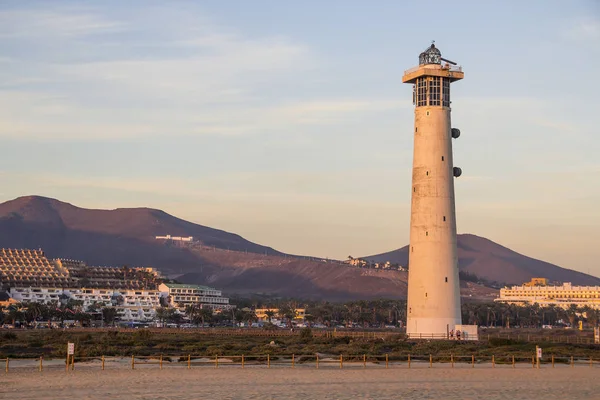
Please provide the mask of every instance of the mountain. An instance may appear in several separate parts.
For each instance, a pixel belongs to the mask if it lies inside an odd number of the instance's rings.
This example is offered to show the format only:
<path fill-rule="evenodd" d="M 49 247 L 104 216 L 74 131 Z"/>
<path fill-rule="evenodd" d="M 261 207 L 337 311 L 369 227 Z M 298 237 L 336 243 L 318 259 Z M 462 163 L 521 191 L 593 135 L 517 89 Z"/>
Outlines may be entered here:
<path fill-rule="evenodd" d="M 520 284 L 529 280 L 534 277 L 545 277 L 551 281 L 564 282 L 571 282 L 576 285 L 600 285 L 600 278 L 557 266 L 552 264 L 525 256 L 484 238 L 470 234 L 459 234 L 457 240 L 459 264 L 459 269 L 487 280 L 510 284 Z M 408 265 L 408 246 L 389 252 L 362 258 L 374 262 L 383 262 L 387 261 L 404 265 Z"/>
<path fill-rule="evenodd" d="M 247 295 L 259 293 L 278 296 L 332 300 L 387 298 L 402 298 L 406 296 L 407 272 L 352 268 L 340 262 L 287 255 L 269 247 L 251 242 L 238 235 L 185 221 L 159 210 L 147 208 L 121 208 L 113 210 L 96 210 L 80 208 L 54 199 L 36 196 L 26 196 L 0 204 L 0 248 L 42 248 L 50 258 L 58 257 L 82 260 L 93 266 L 106 265 L 153 266 L 182 282 L 204 284 L 223 289 L 225 293 Z M 459 251 L 461 268 L 485 279 L 519 283 L 535 276 L 586 284 L 598 284 L 600 279 L 525 257 L 485 239 L 470 235 L 459 235 Z M 469 282 L 462 282 L 462 295 L 478 298 L 489 298 L 498 292 Z M 406 265 L 406 248 L 370 257 L 374 260 L 391 261 Z M 168 241 L 156 240 L 155 236 L 168 234 L 174 236 L 193 236 L 196 243 L 177 246 Z"/>
<path fill-rule="evenodd" d="M 173 236 L 192 236 L 204 245 L 234 250 L 275 254 L 281 254 L 271 248 L 253 243 L 238 235 L 188 222 L 170 215 L 160 210 L 145 208 L 137 208 L 106 210 L 96 210 L 80 208 L 54 199 L 36 196 L 26 196 L 0 204 L 0 247 L 23 248 L 41 248 L 53 257 L 63 257 L 83 260 L 92 265 L 117 265 L 126 264 L 163 266 L 168 265 L 194 266 L 198 264 L 196 257 L 187 250 L 162 246 L 154 237 L 169 234 Z"/>

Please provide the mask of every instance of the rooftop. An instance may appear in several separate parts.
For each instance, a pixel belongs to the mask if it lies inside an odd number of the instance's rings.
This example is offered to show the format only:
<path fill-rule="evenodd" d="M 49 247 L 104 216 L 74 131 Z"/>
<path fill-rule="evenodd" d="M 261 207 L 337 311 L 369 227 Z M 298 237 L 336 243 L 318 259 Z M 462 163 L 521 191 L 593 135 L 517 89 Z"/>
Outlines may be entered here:
<path fill-rule="evenodd" d="M 217 290 L 215 289 L 207 286 L 188 284 L 183 284 L 167 283 L 163 283 L 169 288 L 178 288 L 187 289 L 208 290 Z"/>

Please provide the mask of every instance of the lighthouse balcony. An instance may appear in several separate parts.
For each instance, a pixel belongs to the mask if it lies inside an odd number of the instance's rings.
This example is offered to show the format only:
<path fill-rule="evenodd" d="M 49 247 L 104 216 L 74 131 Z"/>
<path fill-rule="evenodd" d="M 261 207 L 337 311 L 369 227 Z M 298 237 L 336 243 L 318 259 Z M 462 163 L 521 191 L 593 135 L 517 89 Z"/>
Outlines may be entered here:
<path fill-rule="evenodd" d="M 461 66 L 448 64 L 444 64 L 440 65 L 436 64 L 425 64 L 406 70 L 403 77 L 403 83 L 414 83 L 417 78 L 425 76 L 436 76 L 448 78 L 452 82 L 463 79 L 465 77 Z"/>

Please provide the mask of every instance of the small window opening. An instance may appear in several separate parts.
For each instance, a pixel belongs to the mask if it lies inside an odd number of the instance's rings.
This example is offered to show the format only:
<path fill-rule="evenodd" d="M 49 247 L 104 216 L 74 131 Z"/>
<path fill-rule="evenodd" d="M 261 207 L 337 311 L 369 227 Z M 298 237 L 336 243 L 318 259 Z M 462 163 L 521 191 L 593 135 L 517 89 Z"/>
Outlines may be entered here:
<path fill-rule="evenodd" d="M 443 216 L 443 221 L 446 221 L 446 216 Z"/>
<path fill-rule="evenodd" d="M 412 313 L 412 308 L 409 308 L 409 313 Z"/>
<path fill-rule="evenodd" d="M 441 160 L 444 161 L 444 156 L 441 156 Z"/>
<path fill-rule="evenodd" d="M 445 278 L 445 282 L 447 283 L 448 282 L 448 278 L 446 276 Z"/>
<path fill-rule="evenodd" d="M 429 110 L 428 112 L 427 110 L 426 115 L 429 116 L 430 114 Z"/>
<path fill-rule="evenodd" d="M 416 187 L 413 187 L 413 192 L 416 192 Z"/>
<path fill-rule="evenodd" d="M 425 293 L 425 297 L 427 298 L 427 293 Z"/>
<path fill-rule="evenodd" d="M 411 252 L 414 252 L 414 246 L 411 246 Z"/>
<path fill-rule="evenodd" d="M 415 127 L 415 132 L 419 131 L 418 130 L 418 127 Z"/>
<path fill-rule="evenodd" d="M 426 231 L 426 236 L 428 236 L 428 231 Z"/>
<path fill-rule="evenodd" d="M 427 177 L 429 174 L 428 170 L 426 173 Z"/>

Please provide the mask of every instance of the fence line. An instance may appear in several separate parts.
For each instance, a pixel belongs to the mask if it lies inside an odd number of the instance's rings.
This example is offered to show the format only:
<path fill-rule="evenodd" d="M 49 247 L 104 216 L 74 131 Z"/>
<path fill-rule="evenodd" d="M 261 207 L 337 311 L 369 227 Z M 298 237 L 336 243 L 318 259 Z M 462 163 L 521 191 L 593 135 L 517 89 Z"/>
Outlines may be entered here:
<path fill-rule="evenodd" d="M 432 368 L 449 365 L 453 369 L 457 363 L 474 368 L 478 365 L 489 365 L 493 368 L 500 366 L 509 366 L 514 369 L 519 364 L 529 364 L 534 368 L 539 368 L 541 364 L 555 369 L 556 364 L 567 365 L 571 367 L 586 365 L 590 367 L 600 364 L 600 359 L 587 358 L 570 356 L 558 356 L 552 355 L 537 359 L 535 354 L 530 355 L 507 355 L 497 356 L 455 355 L 409 354 L 401 356 L 359 354 L 351 355 L 321 355 L 317 353 L 312 355 L 284 355 L 262 354 L 222 356 L 216 355 L 169 355 L 137 356 L 132 354 L 129 362 L 127 357 L 107 357 L 103 355 L 95 357 L 72 357 L 67 360 L 51 359 L 46 361 L 42 356 L 37 359 L 27 359 L 9 358 L 1 359 L 5 364 L 5 374 L 11 370 L 10 363 L 29 362 L 25 367 L 12 367 L 17 369 L 27 367 L 42 371 L 64 365 L 67 372 L 75 370 L 75 363 L 97 363 L 97 367 L 102 370 L 106 370 L 106 361 L 120 362 L 123 366 L 127 365 L 133 370 L 141 366 L 157 365 L 161 369 L 166 366 L 180 366 L 189 369 L 195 366 L 211 366 L 216 369 L 225 366 L 239 366 L 243 368 L 250 366 L 262 366 L 268 368 L 275 366 L 293 368 L 300 366 L 313 367 L 317 369 L 324 366 L 332 366 L 342 369 L 346 367 L 367 369 L 368 365 L 387 369 L 391 366 L 397 368 L 405 367 L 409 369 L 415 364 Z"/>
<path fill-rule="evenodd" d="M 300 335 L 301 329 L 290 330 L 286 329 L 269 330 L 258 328 L 189 328 L 185 329 L 177 328 L 144 328 L 140 329 L 130 328 L 71 328 L 67 330 L 72 333 L 109 332 L 132 333 L 146 331 L 156 334 L 177 335 L 204 335 L 237 336 L 278 337 L 296 336 Z M 478 341 L 488 341 L 492 339 L 501 339 L 541 343 L 591 344 L 595 344 L 592 332 L 575 332 L 571 335 L 544 335 L 520 333 L 487 333 L 480 331 L 478 335 Z M 405 333 L 401 331 L 364 331 L 340 329 L 312 329 L 312 336 L 317 337 L 333 338 L 340 337 L 375 339 L 384 339 L 394 336 L 403 336 L 410 340 L 425 340 L 438 339 L 457 340 L 442 334 L 424 334 L 407 338 Z"/>

